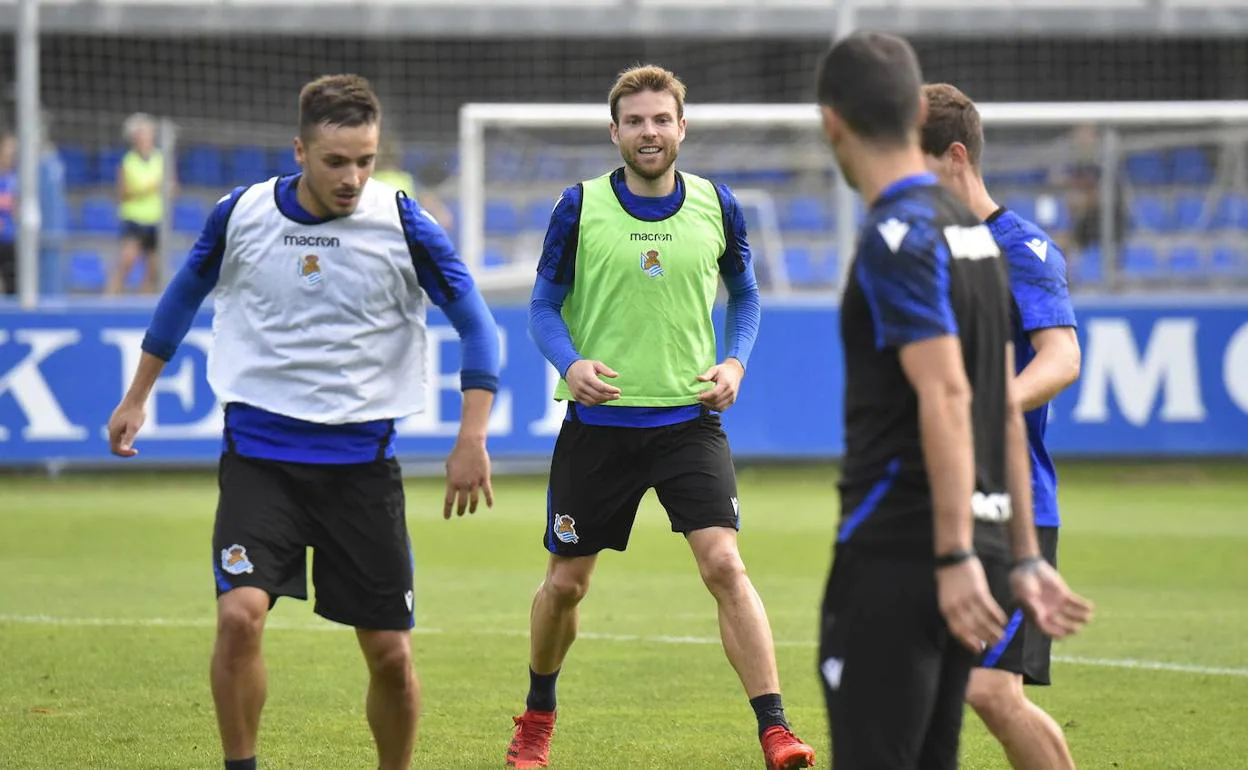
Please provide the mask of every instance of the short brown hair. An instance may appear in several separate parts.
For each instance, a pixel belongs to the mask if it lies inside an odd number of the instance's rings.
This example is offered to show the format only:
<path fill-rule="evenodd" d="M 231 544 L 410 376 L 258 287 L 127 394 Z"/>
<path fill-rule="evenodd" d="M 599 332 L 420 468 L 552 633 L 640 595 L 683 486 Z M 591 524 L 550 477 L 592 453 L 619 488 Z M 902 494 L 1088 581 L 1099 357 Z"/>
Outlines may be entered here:
<path fill-rule="evenodd" d="M 943 156 L 954 142 L 961 143 L 966 147 L 970 164 L 977 169 L 980 165 L 984 142 L 981 117 L 973 101 L 956 87 L 949 84 L 928 84 L 922 88 L 928 102 L 927 118 L 921 132 L 921 143 L 924 153 L 936 157 Z"/>
<path fill-rule="evenodd" d="M 649 91 L 670 93 L 676 101 L 678 119 L 683 118 L 686 87 L 674 73 L 656 65 L 636 65 L 621 72 L 609 93 L 609 102 L 613 124 L 618 122 L 618 103 L 622 97 Z"/>
<path fill-rule="evenodd" d="M 379 99 L 366 78 L 354 74 L 324 75 L 306 84 L 300 92 L 299 105 L 300 135 L 306 139 L 314 128 L 324 125 L 349 127 L 380 123 L 381 109 Z"/>

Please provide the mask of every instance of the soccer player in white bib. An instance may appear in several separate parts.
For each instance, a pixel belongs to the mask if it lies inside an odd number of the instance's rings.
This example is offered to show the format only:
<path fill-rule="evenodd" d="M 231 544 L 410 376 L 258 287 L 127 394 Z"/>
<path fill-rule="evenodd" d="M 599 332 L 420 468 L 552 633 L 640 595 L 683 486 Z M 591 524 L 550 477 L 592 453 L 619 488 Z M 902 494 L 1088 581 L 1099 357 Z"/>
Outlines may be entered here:
<path fill-rule="evenodd" d="M 311 547 L 316 613 L 354 628 L 370 674 L 366 710 L 382 770 L 409 768 L 414 748 L 419 696 L 411 659 L 410 631 L 413 626 L 413 562 L 405 518 L 404 490 L 394 447 L 395 421 L 420 411 L 426 399 L 426 303 L 441 306 L 462 340 L 463 413 L 459 435 L 448 460 L 444 517 L 493 503 L 485 433 L 500 368 L 495 321 L 445 232 L 415 201 L 371 177 L 379 141 L 381 106 L 368 81 L 355 75 L 333 75 L 310 82 L 301 90 L 299 133 L 293 145 L 302 172 L 235 189 L 217 203 L 195 247 L 157 305 L 133 382 L 108 424 L 112 452 L 131 458 L 153 384 L 189 329 L 200 303 L 216 288 L 208 380 L 226 410 L 212 556 L 218 603 L 217 632 L 211 667 L 211 683 L 227 770 L 255 770 L 258 726 L 267 688 L 260 642 L 267 614 L 280 596 L 307 599 L 306 558 Z"/>

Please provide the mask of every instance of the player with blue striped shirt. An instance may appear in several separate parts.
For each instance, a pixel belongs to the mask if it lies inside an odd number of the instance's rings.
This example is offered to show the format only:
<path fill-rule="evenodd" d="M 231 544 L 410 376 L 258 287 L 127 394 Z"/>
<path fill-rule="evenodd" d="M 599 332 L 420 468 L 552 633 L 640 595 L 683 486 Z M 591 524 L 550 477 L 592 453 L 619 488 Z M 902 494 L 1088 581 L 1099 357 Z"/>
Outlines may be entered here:
<path fill-rule="evenodd" d="M 1012 298 L 1012 322 L 1017 374 L 1014 387 L 1024 412 L 1031 461 L 1034 511 L 1038 542 L 1045 559 L 1056 566 L 1059 521 L 1055 469 L 1044 442 L 1050 401 L 1079 377 L 1080 351 L 1075 331 L 1076 320 L 1068 292 L 1064 255 L 1041 228 L 1010 210 L 998 206 L 987 191 L 980 170 L 984 141 L 981 121 L 974 103 L 956 87 L 946 84 L 932 84 L 924 87 L 929 109 L 922 133 L 922 145 L 930 167 L 948 190 L 960 199 L 990 230 L 1007 260 Z M 1059 723 L 1026 698 L 1022 685 L 1049 685 L 1051 642 L 1020 609 L 1013 610 L 1002 640 L 986 651 L 968 686 L 967 699 L 1002 745 L 1015 770 L 1058 770 L 1075 767 Z"/>
<path fill-rule="evenodd" d="M 218 202 L 192 252 L 158 303 L 131 387 L 108 424 L 112 452 L 131 458 L 153 384 L 187 333 L 203 300 L 216 290 L 208 378 L 225 412 L 212 556 L 218 602 L 217 636 L 212 660 L 211 681 L 227 770 L 255 770 L 257 733 L 267 687 L 260 642 L 268 612 L 280 596 L 306 599 L 307 548 L 311 548 L 317 614 L 354 628 L 370 673 L 366 712 L 383 770 L 407 770 L 414 750 L 419 691 L 411 663 L 414 564 L 406 525 L 403 480 L 395 455 L 395 421 L 423 410 L 428 394 L 426 303 L 438 305 L 454 325 L 462 343 L 463 414 L 458 438 L 448 460 L 444 517 L 476 510 L 481 495 L 492 506 L 486 427 L 499 375 L 498 334 L 494 319 L 445 232 L 419 205 L 396 189 L 371 178 L 378 146 L 381 107 L 367 80 L 350 74 L 313 80 L 300 93 L 300 129 L 294 145 L 301 172 L 236 189 Z"/>

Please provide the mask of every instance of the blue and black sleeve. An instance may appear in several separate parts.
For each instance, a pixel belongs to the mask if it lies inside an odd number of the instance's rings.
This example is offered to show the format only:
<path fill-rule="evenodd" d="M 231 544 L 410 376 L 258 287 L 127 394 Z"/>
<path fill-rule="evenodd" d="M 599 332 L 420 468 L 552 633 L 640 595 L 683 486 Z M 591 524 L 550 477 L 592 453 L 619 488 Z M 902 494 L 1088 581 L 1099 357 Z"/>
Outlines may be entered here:
<path fill-rule="evenodd" d="M 158 303 L 151 323 L 142 343 L 142 350 L 165 361 L 170 360 L 187 334 L 202 303 L 217 283 L 225 250 L 228 221 L 240 197 L 249 188 L 239 187 L 218 201 L 208 218 L 199 237 L 191 249 L 187 259 L 167 287 Z"/>
<path fill-rule="evenodd" d="M 1028 239 L 1016 239 L 1006 245 L 1005 253 L 1008 260 L 1010 288 L 1018 308 L 1022 331 L 1027 333 L 1046 328 L 1076 326 L 1076 320 L 1068 288 L 1065 259 L 1059 248 L 1046 238 L 1035 237 Z"/>
<path fill-rule="evenodd" d="M 529 332 L 542 354 L 556 369 L 562 378 L 572 363 L 581 358 L 561 313 L 562 305 L 573 288 L 582 196 L 582 189 L 579 184 L 565 189 L 553 208 L 545 239 L 529 308 Z"/>
<path fill-rule="evenodd" d="M 400 216 L 409 250 L 419 283 L 432 302 L 441 308 L 459 335 L 462 347 L 461 390 L 478 389 L 496 392 L 499 386 L 500 362 L 499 340 L 496 322 L 467 267 L 461 259 L 443 228 L 412 199 L 400 194 L 398 198 Z"/>
<path fill-rule="evenodd" d="M 729 188 L 723 185 L 716 185 L 725 233 L 725 250 L 719 261 L 719 269 L 728 293 L 725 328 L 725 357 L 737 358 L 743 366 L 748 366 L 748 360 L 757 339 L 761 320 L 761 306 L 759 289 L 754 271 L 747 237 L 745 219 L 740 204 Z"/>
<path fill-rule="evenodd" d="M 864 233 L 855 276 L 869 304 L 875 325 L 875 342 L 877 349 L 896 348 L 933 337 L 957 334 L 957 325 L 951 302 L 949 267 L 950 256 L 947 244 L 934 227 L 922 221 L 908 222 L 892 219 Z"/>

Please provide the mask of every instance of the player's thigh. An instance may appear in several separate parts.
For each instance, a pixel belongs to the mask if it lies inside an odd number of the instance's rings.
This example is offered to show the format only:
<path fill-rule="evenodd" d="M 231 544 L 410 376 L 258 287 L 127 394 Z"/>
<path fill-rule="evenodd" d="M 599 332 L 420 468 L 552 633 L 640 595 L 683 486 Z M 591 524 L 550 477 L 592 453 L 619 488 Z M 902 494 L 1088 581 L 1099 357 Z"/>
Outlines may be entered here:
<path fill-rule="evenodd" d="M 274 602 L 279 595 L 306 599 L 306 550 L 309 543 L 308 521 L 301 497 L 296 467 L 283 463 L 249 458 L 228 452 L 220 457 L 218 475 L 219 493 L 213 536 L 213 562 L 217 596 L 236 587 L 248 586 L 265 590 Z"/>
<path fill-rule="evenodd" d="M 647 489 L 644 466 L 640 463 L 637 449 L 642 443 L 647 428 L 625 428 L 589 425 L 576 421 L 565 421 L 556 442 L 551 462 L 543 543 L 550 552 L 558 556 L 571 557 L 593 555 L 606 548 L 622 551 L 626 549 L 640 501 Z"/>
<path fill-rule="evenodd" d="M 312 576 L 316 595 L 315 612 L 328 619 L 360 629 L 407 630 L 413 626 L 414 565 L 406 519 L 405 496 L 400 466 L 393 458 L 366 463 L 324 466 L 317 503 L 312 506 L 314 523 Z"/>
<path fill-rule="evenodd" d="M 819 672 L 825 696 L 831 735 L 834 767 L 841 770 L 919 770 L 918 762 L 941 685 L 944 650 L 940 639 L 941 623 L 930 564 L 921 559 L 901 560 L 839 548 L 829 579 L 823 603 L 819 660 Z"/>
<path fill-rule="evenodd" d="M 684 533 L 711 527 L 739 528 L 739 498 L 734 465 L 728 440 L 718 415 L 707 412 L 697 419 L 658 430 L 647 446 L 650 466 L 650 483 L 668 514 L 673 532 Z"/>
<path fill-rule="evenodd" d="M 976 655 L 962 645 L 948 633 L 947 629 L 942 629 L 944 651 L 939 683 L 921 752 L 918 766 L 924 770 L 958 770 L 959 744 L 965 707 L 965 700 L 970 674 L 975 665 Z"/>

